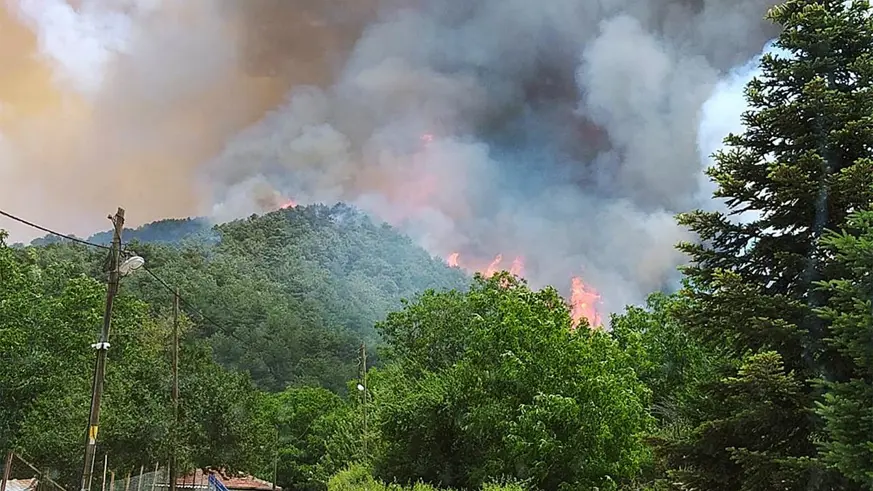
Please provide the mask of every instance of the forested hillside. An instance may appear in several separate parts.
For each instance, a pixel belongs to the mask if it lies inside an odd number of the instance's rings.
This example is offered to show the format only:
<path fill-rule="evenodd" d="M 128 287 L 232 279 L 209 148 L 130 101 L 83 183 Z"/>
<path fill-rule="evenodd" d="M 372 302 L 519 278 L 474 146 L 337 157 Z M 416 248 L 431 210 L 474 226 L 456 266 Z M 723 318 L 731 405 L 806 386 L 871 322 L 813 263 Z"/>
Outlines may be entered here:
<path fill-rule="evenodd" d="M 450 268 L 386 225 L 377 225 L 364 215 L 345 205 L 290 208 L 212 227 L 201 220 L 167 220 L 125 232 L 127 248 L 146 258 L 147 268 L 169 283 L 179 287 L 183 298 L 196 299 L 194 307 L 206 316 L 195 320 L 198 336 L 209 341 L 220 364 L 249 373 L 257 385 L 267 390 L 280 390 L 290 385 L 316 385 L 343 391 L 347 380 L 357 374 L 356 361 L 362 341 L 375 348 L 377 337 L 373 325 L 400 306 L 401 299 L 409 299 L 429 288 L 441 290 L 463 287 L 467 283 L 461 270 Z M 34 251 L 40 264 L 47 265 L 63 259 L 71 271 L 102 279 L 105 254 L 79 245 L 43 239 L 51 244 Z M 125 278 L 120 293 L 148 302 L 156 313 L 167 313 L 172 305 L 166 289 L 147 274 Z M 88 240 L 108 244 L 107 234 L 99 234 Z"/>
<path fill-rule="evenodd" d="M 873 489 L 873 112 L 873 22 L 868 1 L 789 1 L 771 10 L 768 17 L 780 27 L 779 53 L 761 59 L 761 74 L 747 86 L 743 133 L 728 136 L 709 173 L 725 211 L 692 210 L 677 218 L 697 239 L 677 245 L 688 257 L 679 291 L 653 292 L 645 306 L 634 306 L 612 316 L 607 330 L 574 325 L 568 305 L 553 287 L 533 291 L 522 279 L 505 272 L 470 280 L 394 232 L 341 205 L 295 208 L 208 228 L 196 221 L 167 222 L 132 232 L 126 248 L 145 257 L 149 269 L 125 277 L 117 306 L 100 447 L 124 470 L 166 458 L 175 447 L 185 468 L 213 465 L 252 472 L 293 490 L 481 489 L 580 490 L 856 491 Z M 105 249 L 52 241 L 31 247 L 8 247 L 0 238 L 0 446 L 13 448 L 56 472 L 67 486 L 75 486 L 86 419 L 92 340 L 99 324 L 105 290 Z M 182 415 L 178 424 L 170 417 L 168 354 L 170 291 L 179 286 L 183 296 Z M 380 347 L 359 372 L 361 340 Z"/>

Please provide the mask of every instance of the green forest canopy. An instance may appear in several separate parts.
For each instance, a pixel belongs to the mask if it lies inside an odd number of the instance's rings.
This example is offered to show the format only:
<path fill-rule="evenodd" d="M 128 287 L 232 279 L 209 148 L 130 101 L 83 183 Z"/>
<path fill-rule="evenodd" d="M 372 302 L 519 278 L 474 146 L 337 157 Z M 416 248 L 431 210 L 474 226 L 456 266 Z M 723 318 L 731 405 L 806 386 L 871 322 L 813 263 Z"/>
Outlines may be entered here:
<path fill-rule="evenodd" d="M 290 385 L 315 385 L 341 391 L 357 371 L 356 362 L 361 342 L 374 347 L 378 338 L 372 326 L 401 305 L 401 299 L 411 298 L 427 289 L 447 290 L 466 286 L 465 274 L 435 258 L 387 225 L 378 225 L 352 207 L 314 205 L 283 210 L 211 227 L 200 219 L 161 221 L 123 233 L 128 248 L 146 258 L 148 268 L 180 291 L 206 318 L 194 318 L 198 337 L 209 340 L 216 358 L 222 365 L 249 373 L 257 385 L 268 390 L 280 390 Z M 72 273 L 81 273 L 103 280 L 104 252 L 44 238 L 38 254 L 44 265 L 60 259 L 67 261 Z M 165 288 L 145 273 L 125 278 L 120 293 L 146 301 L 157 312 L 168 312 L 172 302 Z M 99 234 L 90 238 L 98 243 L 109 243 L 109 235 Z"/>
<path fill-rule="evenodd" d="M 177 424 L 168 418 L 166 351 L 169 293 L 146 274 L 126 277 L 116 315 L 118 348 L 112 348 L 103 447 L 127 467 L 162 457 L 175 445 L 187 466 L 222 465 L 270 477 L 272 452 L 278 449 L 277 482 L 286 488 L 311 490 L 428 489 L 439 486 L 463 489 L 800 491 L 873 489 L 873 148 L 873 28 L 868 1 L 789 1 L 771 10 L 768 17 L 782 29 L 775 46 L 790 56 L 764 55 L 759 76 L 747 86 L 743 133 L 729 136 L 709 172 L 728 211 L 689 211 L 678 219 L 702 240 L 678 245 L 689 257 L 682 288 L 674 294 L 653 293 L 645 307 L 632 307 L 610 319 L 611 331 L 572 330 L 567 306 L 552 288 L 535 291 L 507 273 L 469 281 L 386 226 L 378 226 L 346 206 L 297 208 L 208 228 L 196 220 L 169 222 L 132 232 L 145 241 L 130 244 L 160 277 L 177 286 L 206 317 L 186 317 L 183 396 L 196 401 Z M 0 444 L 20 449 L 74 482 L 87 402 L 89 344 L 100 318 L 105 252 L 65 243 L 13 248 L 0 246 Z M 382 343 L 377 363 L 358 379 L 357 350 L 361 340 Z M 753 211 L 754 218 L 738 223 L 734 215 Z"/>

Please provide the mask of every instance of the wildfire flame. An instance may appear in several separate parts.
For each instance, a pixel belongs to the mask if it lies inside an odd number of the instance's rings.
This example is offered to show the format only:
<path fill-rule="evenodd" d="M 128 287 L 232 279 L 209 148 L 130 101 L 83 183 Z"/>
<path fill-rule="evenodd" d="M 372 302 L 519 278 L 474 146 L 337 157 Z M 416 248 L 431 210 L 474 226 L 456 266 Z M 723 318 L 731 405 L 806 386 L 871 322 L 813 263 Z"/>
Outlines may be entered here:
<path fill-rule="evenodd" d="M 524 273 L 524 260 L 520 257 L 516 257 L 511 264 L 509 272 L 516 276 L 522 277 Z"/>
<path fill-rule="evenodd" d="M 596 328 L 601 326 L 601 320 L 596 308 L 596 304 L 600 299 L 600 295 L 594 290 L 589 288 L 585 285 L 580 277 L 573 277 L 571 281 L 571 295 L 570 299 L 571 313 L 574 328 L 579 326 L 583 318 L 587 320 L 590 328 Z"/>
<path fill-rule="evenodd" d="M 448 256 L 447 260 L 447 264 L 451 267 L 459 267 L 459 255 L 458 251 L 453 253 Z"/>
<path fill-rule="evenodd" d="M 499 271 L 499 266 L 503 259 L 502 254 L 498 254 L 487 267 L 484 273 L 485 277 L 491 277 Z"/>
<path fill-rule="evenodd" d="M 288 199 L 287 201 L 283 203 L 280 207 L 280 209 L 286 209 L 293 208 L 297 206 L 297 203 L 292 199 Z"/>
<path fill-rule="evenodd" d="M 601 298 L 598 292 L 584 283 L 581 277 L 572 277 L 571 282 L 571 293 L 569 301 L 572 320 L 572 328 L 577 329 L 581 322 L 585 318 L 592 329 L 602 327 L 602 321 L 597 306 Z M 477 271 L 486 277 L 491 277 L 502 269 L 503 255 L 498 253 L 488 264 L 481 263 L 477 266 L 461 265 L 460 252 L 453 252 L 445 259 L 450 267 L 461 267 L 469 271 Z M 524 273 L 524 259 L 519 256 L 514 259 L 510 266 L 509 271 L 513 275 L 522 277 Z"/>

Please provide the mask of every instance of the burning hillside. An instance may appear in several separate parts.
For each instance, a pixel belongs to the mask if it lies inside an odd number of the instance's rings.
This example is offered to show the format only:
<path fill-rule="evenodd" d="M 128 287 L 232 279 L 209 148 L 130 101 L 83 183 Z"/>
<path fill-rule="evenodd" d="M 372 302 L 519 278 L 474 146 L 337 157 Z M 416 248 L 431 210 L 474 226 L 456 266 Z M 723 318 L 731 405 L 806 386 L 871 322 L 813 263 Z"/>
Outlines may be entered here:
<path fill-rule="evenodd" d="M 570 281 L 571 285 L 568 301 L 574 326 L 578 326 L 583 318 L 591 328 L 602 327 L 602 319 L 599 311 L 600 295 L 593 289 L 585 285 L 580 277 L 572 277 Z M 502 254 L 498 254 L 489 262 L 478 261 L 462 262 L 460 252 L 452 252 L 446 260 L 449 266 L 461 268 L 469 272 L 477 272 L 486 277 L 490 277 L 500 271 L 507 271 L 511 274 L 520 277 L 524 277 L 524 261 L 521 256 L 517 256 L 509 263 L 505 262 Z"/>
<path fill-rule="evenodd" d="M 772 0 L 742 0 L 733 3 L 674 0 L 547 1 L 509 0 L 422 1 L 194 0 L 6 0 L 0 8 L 0 192 L 7 207 L 30 210 L 34 220 L 83 234 L 101 225 L 105 211 L 123 203 L 134 225 L 162 217 L 208 214 L 219 221 L 286 206 L 289 195 L 298 203 L 347 201 L 404 231 L 435 255 L 486 272 L 499 252 L 501 269 L 520 270 L 534 288 L 552 283 L 576 301 L 575 314 L 596 322 L 594 285 L 602 297 L 602 312 L 619 309 L 670 283 L 681 258 L 672 246 L 687 236 L 674 223 L 673 214 L 699 205 L 701 164 L 697 142 L 702 106 L 726 72 L 758 52 L 772 34 L 760 19 Z M 585 284 L 567 278 L 584 273 Z"/>

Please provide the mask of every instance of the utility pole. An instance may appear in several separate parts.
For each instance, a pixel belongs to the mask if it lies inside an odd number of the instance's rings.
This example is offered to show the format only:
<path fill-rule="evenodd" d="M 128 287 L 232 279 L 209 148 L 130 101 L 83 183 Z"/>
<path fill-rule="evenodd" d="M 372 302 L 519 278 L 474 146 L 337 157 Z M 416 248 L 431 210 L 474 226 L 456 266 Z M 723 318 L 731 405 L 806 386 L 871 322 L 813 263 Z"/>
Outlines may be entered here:
<path fill-rule="evenodd" d="M 273 472 L 272 487 L 272 491 L 276 491 L 277 485 L 278 458 L 279 456 L 279 427 L 277 423 L 275 434 L 275 447 L 274 451 Z"/>
<path fill-rule="evenodd" d="M 362 389 L 363 402 L 362 406 L 363 418 L 363 446 L 364 458 L 367 458 L 368 453 L 367 452 L 368 423 L 367 404 L 368 395 L 367 378 L 367 360 L 366 347 L 363 342 L 360 349 L 361 351 L 361 376 L 363 391 Z"/>
<path fill-rule="evenodd" d="M 179 289 L 175 289 L 173 301 L 173 333 L 172 362 L 173 390 L 172 394 L 174 421 L 174 426 L 171 438 L 172 442 L 171 455 L 169 465 L 169 487 L 170 491 L 176 491 L 176 465 L 177 437 L 179 418 L 179 393 L 178 376 L 179 328 L 179 304 L 180 302 Z"/>
<path fill-rule="evenodd" d="M 100 405 L 103 389 L 107 353 L 110 345 L 109 340 L 113 301 L 118 289 L 119 279 L 119 269 L 121 246 L 121 238 L 124 222 L 125 209 L 118 208 L 115 216 L 108 217 L 114 224 L 113 240 L 110 253 L 108 285 L 104 315 L 100 341 L 91 346 L 97 350 L 97 354 L 92 385 L 92 393 L 89 420 L 85 445 L 85 452 L 81 486 L 81 491 L 90 491 L 91 481 L 94 466 L 100 411 Z"/>
<path fill-rule="evenodd" d="M 11 475 L 11 469 L 13 461 L 14 453 L 13 451 L 9 451 L 6 458 L 2 479 L 0 482 L 0 491 L 5 491 L 9 480 Z"/>

